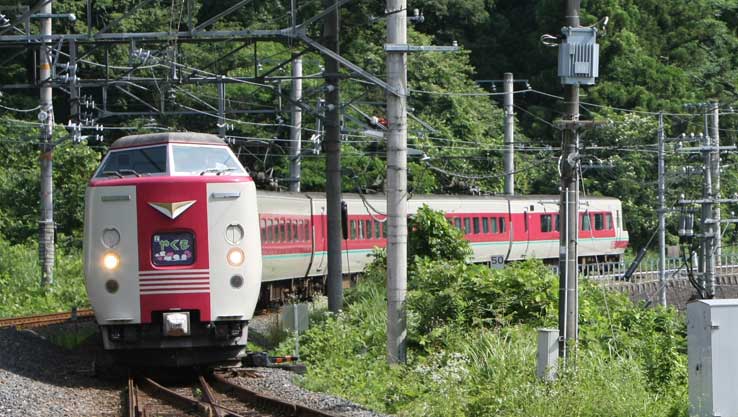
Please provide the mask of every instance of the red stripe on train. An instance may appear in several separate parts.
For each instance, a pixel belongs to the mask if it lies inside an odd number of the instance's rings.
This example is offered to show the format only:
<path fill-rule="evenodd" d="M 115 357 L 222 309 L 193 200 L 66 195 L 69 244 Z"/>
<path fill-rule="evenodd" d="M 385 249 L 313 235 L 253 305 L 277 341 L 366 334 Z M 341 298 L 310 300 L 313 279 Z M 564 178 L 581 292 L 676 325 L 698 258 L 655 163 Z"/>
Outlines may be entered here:
<path fill-rule="evenodd" d="M 207 205 L 207 183 L 214 177 L 180 177 L 138 178 L 136 194 L 138 220 L 139 274 L 146 277 L 142 279 L 157 279 L 156 274 L 148 274 L 149 271 L 159 271 L 179 275 L 178 279 L 184 279 L 185 274 L 199 275 L 204 270 L 209 270 L 209 254 L 207 220 L 208 216 Z M 168 267 L 156 267 L 151 263 L 152 237 L 156 233 L 183 231 L 192 232 L 195 238 L 194 251 L 194 263 L 186 266 Z M 152 322 L 151 312 L 165 310 L 199 310 L 201 321 L 209 321 L 211 308 L 209 290 L 205 288 L 202 293 L 164 294 L 140 294 L 141 316 L 142 323 Z M 196 200 L 194 204 L 175 219 L 171 219 L 150 206 L 149 202 L 176 202 Z M 201 270 L 196 272 L 188 270 Z"/>

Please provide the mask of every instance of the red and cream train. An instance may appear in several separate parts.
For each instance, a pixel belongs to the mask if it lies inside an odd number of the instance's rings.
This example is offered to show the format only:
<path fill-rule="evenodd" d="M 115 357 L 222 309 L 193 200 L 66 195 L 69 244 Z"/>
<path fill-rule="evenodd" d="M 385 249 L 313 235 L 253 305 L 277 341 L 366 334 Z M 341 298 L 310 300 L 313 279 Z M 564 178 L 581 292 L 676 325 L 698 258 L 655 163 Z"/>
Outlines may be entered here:
<path fill-rule="evenodd" d="M 257 192 L 252 179 L 226 144 L 216 136 L 196 133 L 164 133 L 129 136 L 119 139 L 111 147 L 90 182 L 86 194 L 84 245 L 86 285 L 107 350 L 113 351 L 124 361 L 178 365 L 236 359 L 245 352 L 248 325 L 259 298 L 263 301 L 281 300 L 290 295 L 307 296 L 321 288 L 327 265 L 327 231 L 325 195 L 318 193 L 293 193 Z M 488 262 L 492 259 L 516 260 L 528 258 L 554 259 L 558 258 L 558 196 L 475 197 L 445 196 L 413 196 L 408 204 L 410 214 L 423 204 L 447 213 L 449 220 L 463 231 L 472 245 L 475 262 Z M 622 226 L 622 209 L 618 199 L 597 197 L 581 200 L 579 256 L 604 260 L 619 260 L 628 242 L 628 235 Z M 385 246 L 384 215 L 386 205 L 384 197 L 346 194 L 348 236 L 344 243 L 344 274 L 361 272 L 373 248 Z"/>

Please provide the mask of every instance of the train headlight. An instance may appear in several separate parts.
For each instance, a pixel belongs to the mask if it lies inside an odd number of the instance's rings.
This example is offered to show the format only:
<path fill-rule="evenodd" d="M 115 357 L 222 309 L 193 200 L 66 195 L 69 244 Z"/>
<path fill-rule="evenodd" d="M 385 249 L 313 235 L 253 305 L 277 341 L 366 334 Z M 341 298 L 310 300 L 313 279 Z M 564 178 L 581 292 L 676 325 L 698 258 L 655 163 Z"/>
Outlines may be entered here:
<path fill-rule="evenodd" d="M 103 257 L 103 265 L 106 269 L 110 271 L 114 270 L 118 267 L 120 263 L 120 259 L 118 255 L 117 254 L 112 252 L 107 252 Z"/>
<path fill-rule="evenodd" d="M 227 262 L 232 266 L 237 267 L 242 265 L 245 259 L 244 251 L 237 247 L 233 247 L 228 251 L 227 256 Z"/>

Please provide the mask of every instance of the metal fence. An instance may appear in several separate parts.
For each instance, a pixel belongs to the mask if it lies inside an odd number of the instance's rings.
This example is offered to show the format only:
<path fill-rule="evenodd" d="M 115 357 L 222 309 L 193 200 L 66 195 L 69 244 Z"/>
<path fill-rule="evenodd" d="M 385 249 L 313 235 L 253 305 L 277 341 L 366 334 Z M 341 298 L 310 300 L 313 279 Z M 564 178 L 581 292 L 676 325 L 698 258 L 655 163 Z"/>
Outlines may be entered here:
<path fill-rule="evenodd" d="M 622 282 L 645 283 L 659 281 L 659 268 L 658 259 L 648 259 L 642 261 L 630 277 L 626 279 L 625 275 L 630 265 L 623 262 L 605 262 L 579 265 L 579 275 L 593 280 L 600 281 L 605 285 Z M 716 276 L 738 276 L 738 254 L 723 254 L 716 268 Z M 687 267 L 684 263 L 683 258 L 666 258 L 666 280 L 677 279 L 687 279 Z M 694 274 L 697 275 L 698 265 L 692 265 Z M 558 265 L 553 265 L 552 270 L 558 275 Z"/>

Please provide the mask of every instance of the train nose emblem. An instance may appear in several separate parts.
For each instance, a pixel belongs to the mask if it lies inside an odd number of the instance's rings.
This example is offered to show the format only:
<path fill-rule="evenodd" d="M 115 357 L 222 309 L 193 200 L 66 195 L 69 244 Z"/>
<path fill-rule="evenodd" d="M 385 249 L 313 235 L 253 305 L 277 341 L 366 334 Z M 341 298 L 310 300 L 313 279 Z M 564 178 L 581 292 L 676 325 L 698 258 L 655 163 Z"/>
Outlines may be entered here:
<path fill-rule="evenodd" d="M 197 200 L 193 200 L 189 201 L 185 201 L 167 203 L 159 202 L 150 202 L 148 203 L 151 207 L 173 220 L 175 219 L 183 213 L 194 204 Z"/>

